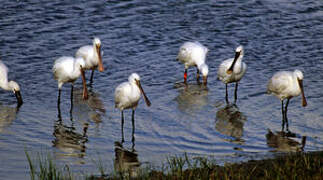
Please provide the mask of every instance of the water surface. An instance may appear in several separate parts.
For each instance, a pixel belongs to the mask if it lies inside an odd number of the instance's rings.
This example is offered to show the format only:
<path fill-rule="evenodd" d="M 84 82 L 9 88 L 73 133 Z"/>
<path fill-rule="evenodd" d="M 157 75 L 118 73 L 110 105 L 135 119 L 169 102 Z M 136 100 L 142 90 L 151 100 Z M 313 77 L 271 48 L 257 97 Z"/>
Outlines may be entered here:
<path fill-rule="evenodd" d="M 276 98 L 265 94 L 267 81 L 276 71 L 300 69 L 304 74 L 304 83 L 308 106 L 303 109 L 300 97 L 293 98 L 289 106 L 288 116 L 290 123 L 290 130 L 297 135 L 294 141 L 301 142 L 302 135 L 307 137 L 304 151 L 315 151 L 323 149 L 323 91 L 322 57 L 323 53 L 323 3 L 319 1 L 284 0 L 270 1 L 249 0 L 239 4 L 234 1 L 169 1 L 155 2 L 134 0 L 136 1 L 79 1 L 78 3 L 57 1 L 28 2 L 24 1 L 3 1 L 0 16 L 0 58 L 10 68 L 9 77 L 20 83 L 24 103 L 18 112 L 15 106 L 16 100 L 12 93 L 0 90 L 0 153 L 1 159 L 0 176 L 6 179 L 29 178 L 29 168 L 25 153 L 25 149 L 36 157 L 38 152 L 51 153 L 58 164 L 69 164 L 74 172 L 99 173 L 97 166 L 93 161 L 99 158 L 106 162 L 107 172 L 112 171 L 115 158 L 115 142 L 121 141 L 120 111 L 114 108 L 113 93 L 116 86 L 125 81 L 132 72 L 137 72 L 141 77 L 143 87 L 152 103 L 152 107 L 147 107 L 141 99 L 135 115 L 135 142 L 132 141 L 131 111 L 126 111 L 124 130 L 125 142 L 122 147 L 130 149 L 134 146 L 140 162 L 159 166 L 170 155 L 182 155 L 186 152 L 191 156 L 209 156 L 216 159 L 220 164 L 228 161 L 243 161 L 252 158 L 261 158 L 274 155 L 277 149 L 268 145 L 266 135 L 270 131 L 275 132 L 281 129 L 280 101 Z M 75 83 L 73 108 L 70 114 L 70 84 L 65 84 L 62 91 L 60 115 L 57 108 L 57 83 L 53 78 L 51 70 L 54 60 L 63 55 L 73 56 L 78 48 L 83 45 L 91 44 L 93 37 L 99 37 L 102 41 L 104 68 L 104 73 L 95 72 L 94 81 L 89 100 L 85 102 L 81 99 L 81 79 Z M 185 88 L 179 84 L 183 79 L 184 66 L 175 60 L 180 45 L 186 41 L 199 41 L 210 49 L 207 60 L 210 70 L 207 88 L 199 86 L 195 80 L 195 68 L 189 70 L 189 86 Z M 227 106 L 225 102 L 225 87 L 216 77 L 217 68 L 222 60 L 234 57 L 234 49 L 239 45 L 243 45 L 245 49 L 244 61 L 248 66 L 248 71 L 240 83 L 237 106 Z M 229 85 L 230 102 L 233 101 L 234 85 Z M 65 137 L 64 133 L 72 137 Z"/>

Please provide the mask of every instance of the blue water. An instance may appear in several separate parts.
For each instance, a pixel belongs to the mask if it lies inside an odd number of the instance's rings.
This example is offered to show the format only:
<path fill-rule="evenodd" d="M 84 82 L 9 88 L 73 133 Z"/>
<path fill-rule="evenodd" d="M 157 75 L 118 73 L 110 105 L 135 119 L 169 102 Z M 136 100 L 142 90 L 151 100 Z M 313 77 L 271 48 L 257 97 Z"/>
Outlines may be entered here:
<path fill-rule="evenodd" d="M 11 93 L 0 89 L 0 176 L 5 179 L 14 179 L 29 178 L 29 168 L 25 152 L 29 152 L 33 159 L 37 159 L 37 153 L 50 154 L 58 165 L 68 164 L 79 176 L 90 173 L 99 174 L 97 166 L 93 160 L 101 159 L 105 164 L 108 173 L 113 171 L 115 141 L 121 141 L 120 111 L 114 108 L 114 90 L 117 85 L 125 81 L 132 72 L 137 72 L 141 77 L 143 87 L 152 103 L 152 107 L 147 107 L 141 99 L 135 115 L 135 139 L 134 146 L 140 162 L 160 166 L 169 156 L 187 153 L 191 156 L 208 156 L 217 160 L 220 164 L 229 161 L 243 161 L 253 158 L 262 158 L 274 155 L 281 150 L 267 145 L 266 135 L 269 129 L 274 132 L 281 130 L 281 117 L 280 102 L 277 98 L 265 94 L 267 81 L 276 71 L 300 69 L 304 74 L 304 87 L 308 105 L 305 109 L 301 105 L 301 97 L 292 98 L 288 113 L 290 129 L 296 136 L 295 141 L 300 142 L 303 135 L 307 137 L 304 151 L 315 151 L 323 149 L 323 75 L 322 71 L 323 63 L 323 1 L 284 0 L 266 1 L 247 0 L 243 2 L 229 1 L 167 1 L 157 2 L 136 0 L 134 1 L 82 1 L 76 2 L 50 1 L 29 2 L 23 1 L 3 1 L 0 13 L 0 58 L 10 69 L 9 78 L 17 81 L 20 85 L 24 103 L 17 113 L 15 96 Z M 79 47 L 92 43 L 93 37 L 99 37 L 102 43 L 104 72 L 95 72 L 94 81 L 89 100 L 85 102 L 80 97 L 82 84 L 80 79 L 76 82 L 74 90 L 74 106 L 70 115 L 70 84 L 63 85 L 61 101 L 61 124 L 56 104 L 58 92 L 56 83 L 51 72 L 54 60 L 63 55 L 73 56 Z M 245 49 L 244 61 L 248 66 L 248 71 L 239 84 L 237 108 L 232 110 L 235 118 L 229 121 L 225 109 L 225 86 L 217 79 L 216 74 L 219 64 L 225 59 L 234 57 L 234 50 L 239 45 L 243 45 Z M 210 69 L 207 89 L 202 88 L 196 84 L 195 77 L 196 70 L 192 68 L 188 71 L 189 83 L 187 90 L 179 84 L 183 79 L 184 66 L 175 60 L 180 45 L 186 41 L 198 41 L 208 47 L 207 63 Z M 132 140 L 131 111 L 125 111 L 124 139 L 124 147 L 129 149 L 133 146 Z M 70 141 L 60 144 L 59 131 L 69 135 L 77 133 Z M 234 85 L 229 85 L 230 101 L 233 101 Z M 86 136 L 82 136 L 84 127 L 88 127 Z"/>

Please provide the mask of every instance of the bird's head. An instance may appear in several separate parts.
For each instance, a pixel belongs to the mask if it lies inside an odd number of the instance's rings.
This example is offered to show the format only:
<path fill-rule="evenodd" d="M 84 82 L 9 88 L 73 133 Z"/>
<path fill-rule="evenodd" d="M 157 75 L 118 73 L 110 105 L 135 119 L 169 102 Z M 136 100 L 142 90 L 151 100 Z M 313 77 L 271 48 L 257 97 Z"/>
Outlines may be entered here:
<path fill-rule="evenodd" d="M 243 51 L 243 46 L 241 45 L 236 48 L 236 53 L 240 53 L 240 55 Z"/>
<path fill-rule="evenodd" d="M 95 37 L 93 40 L 93 44 L 97 47 L 100 47 L 101 46 L 101 42 L 99 38 Z"/>
<path fill-rule="evenodd" d="M 128 81 L 131 83 L 136 83 L 138 80 L 140 83 L 140 77 L 137 73 L 133 73 L 129 76 Z"/>
<path fill-rule="evenodd" d="M 151 103 L 145 93 L 141 85 L 140 78 L 140 76 L 136 73 L 132 73 L 129 77 L 129 79 L 128 79 L 130 83 L 133 83 L 137 85 L 141 92 L 143 96 L 147 106 L 150 106 L 151 104 Z"/>
<path fill-rule="evenodd" d="M 12 90 L 16 97 L 17 98 L 18 106 L 22 105 L 23 103 L 22 97 L 20 91 L 20 86 L 14 81 L 9 81 L 9 86 Z"/>
<path fill-rule="evenodd" d="M 237 47 L 235 51 L 235 57 L 231 65 L 227 71 L 227 74 L 232 74 L 234 67 L 235 64 L 239 58 L 241 59 L 243 57 L 244 53 L 243 46 L 241 45 Z"/>
<path fill-rule="evenodd" d="M 297 79 L 299 85 L 300 91 L 301 89 L 302 99 L 302 105 L 303 107 L 307 106 L 307 102 L 305 97 L 303 83 L 303 77 L 304 79 L 303 73 L 299 70 L 296 69 L 294 72 L 294 75 Z"/>
<path fill-rule="evenodd" d="M 207 64 L 202 64 L 199 68 L 202 74 L 203 78 L 203 84 L 206 85 L 207 85 L 207 80 L 209 71 L 208 66 Z"/>
<path fill-rule="evenodd" d="M 20 91 L 20 87 L 19 87 L 18 83 L 17 83 L 14 81 L 9 81 L 9 88 L 10 86 L 13 92 Z"/>
<path fill-rule="evenodd" d="M 95 37 L 93 41 L 93 45 L 95 46 L 97 56 L 99 63 L 98 61 L 99 65 L 98 63 L 99 66 L 98 69 L 101 73 L 102 71 L 103 73 L 104 69 L 102 61 L 101 45 L 101 42 L 99 38 Z"/>
<path fill-rule="evenodd" d="M 294 74 L 297 78 L 299 80 L 303 80 L 304 77 L 302 72 L 300 70 L 296 69 L 294 72 Z"/>

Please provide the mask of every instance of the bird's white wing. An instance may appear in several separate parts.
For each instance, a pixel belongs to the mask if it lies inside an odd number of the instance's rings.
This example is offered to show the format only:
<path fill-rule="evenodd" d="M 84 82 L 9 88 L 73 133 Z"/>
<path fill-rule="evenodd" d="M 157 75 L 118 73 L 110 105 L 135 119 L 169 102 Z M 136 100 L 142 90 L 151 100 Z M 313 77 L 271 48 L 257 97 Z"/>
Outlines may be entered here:
<path fill-rule="evenodd" d="M 59 75 L 62 76 L 67 73 L 71 73 L 73 71 L 74 59 L 73 57 L 69 57 L 63 56 L 65 57 L 61 57 L 56 60 L 55 59 L 54 65 L 52 70 L 54 75 L 54 77 L 57 81 Z"/>
<path fill-rule="evenodd" d="M 89 45 L 85 46 L 83 46 L 79 48 L 75 55 L 77 57 L 81 57 L 86 60 L 88 57 L 88 56 L 92 56 L 93 51 L 93 47 Z"/>
<path fill-rule="evenodd" d="M 124 82 L 118 86 L 115 91 L 115 107 L 123 106 L 127 104 L 128 102 L 129 104 L 129 97 L 131 94 L 131 89 L 132 89 L 130 84 L 128 83 L 130 82 Z"/>
<path fill-rule="evenodd" d="M 89 69 L 93 68 L 93 66 L 97 65 L 97 62 L 94 61 L 96 60 L 92 58 L 94 55 L 94 50 L 92 46 L 86 45 L 88 46 L 84 46 L 78 49 L 78 51 L 76 53 L 76 57 L 82 57 L 84 59 L 85 63 L 85 69 Z"/>
<path fill-rule="evenodd" d="M 204 63 L 206 54 L 208 50 L 207 48 L 198 42 L 185 42 L 180 48 L 180 49 L 179 53 L 177 57 L 182 63 L 186 63 L 189 66 L 196 65 L 200 65 Z"/>
<path fill-rule="evenodd" d="M 1 61 L 0 62 L 0 82 L 6 83 L 8 81 L 7 77 L 8 69 L 5 64 Z"/>
<path fill-rule="evenodd" d="M 200 65 L 205 63 L 206 57 L 208 50 L 207 48 L 198 42 L 194 42 L 196 43 L 192 43 L 190 50 L 190 54 L 191 58 L 195 65 L 200 66 Z"/>
<path fill-rule="evenodd" d="M 117 86 L 117 88 L 115 90 L 115 105 L 117 108 L 120 102 L 121 102 L 123 97 L 124 97 L 124 92 L 125 88 L 124 88 L 127 84 L 127 82 L 125 82 Z"/>
<path fill-rule="evenodd" d="M 282 92 L 287 88 L 288 88 L 288 84 L 291 78 L 288 72 L 283 71 L 275 74 L 274 75 L 269 81 L 267 86 L 267 90 L 270 94 L 271 92 L 275 93 L 279 93 L 278 94 Z"/>
<path fill-rule="evenodd" d="M 180 48 L 177 58 L 177 59 L 183 63 L 185 63 L 185 61 L 187 61 L 188 56 L 189 58 L 190 52 L 190 48 L 189 50 L 188 46 L 186 42 L 185 44 L 183 44 Z"/>
<path fill-rule="evenodd" d="M 209 49 L 205 46 L 200 43 L 201 42 L 195 41 L 195 43 L 194 41 L 195 45 L 201 49 L 202 49 L 203 53 L 206 54 L 208 53 Z"/>
<path fill-rule="evenodd" d="M 231 75 L 227 74 L 227 71 L 230 67 L 232 63 L 233 59 L 234 58 L 229 58 L 231 59 L 224 60 L 219 66 L 217 74 L 218 74 L 218 77 L 221 81 L 224 77 L 229 76 Z"/>

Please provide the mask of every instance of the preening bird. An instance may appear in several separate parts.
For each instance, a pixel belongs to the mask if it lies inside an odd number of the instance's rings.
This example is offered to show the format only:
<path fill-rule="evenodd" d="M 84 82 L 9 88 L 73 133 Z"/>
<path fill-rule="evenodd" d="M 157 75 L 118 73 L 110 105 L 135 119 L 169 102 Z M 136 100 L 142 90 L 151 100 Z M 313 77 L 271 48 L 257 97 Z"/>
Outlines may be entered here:
<path fill-rule="evenodd" d="M 103 64 L 102 61 L 101 46 L 101 42 L 99 38 L 94 38 L 93 41 L 93 45 L 88 45 L 80 47 L 76 53 L 76 57 L 81 57 L 83 58 L 85 62 L 85 66 L 84 69 L 87 70 L 92 70 L 90 81 L 92 83 L 93 80 L 94 70 L 97 69 L 101 72 L 105 71 L 104 70 Z"/>
<path fill-rule="evenodd" d="M 231 58 L 223 61 L 220 65 L 218 69 L 218 77 L 226 86 L 226 100 L 228 103 L 228 95 L 227 84 L 235 82 L 236 83 L 235 90 L 235 103 L 237 99 L 237 95 L 238 85 L 239 81 L 241 80 L 245 73 L 247 69 L 247 66 L 242 60 L 244 53 L 243 46 L 238 46 L 236 49 L 235 54 L 235 58 Z"/>
<path fill-rule="evenodd" d="M 6 65 L 0 60 L 0 87 L 5 90 L 9 91 L 13 91 L 16 97 L 18 105 L 19 108 L 23 103 L 22 97 L 20 92 L 20 88 L 17 82 L 13 81 L 8 81 L 8 75 L 7 77 L 8 71 L 8 69 Z"/>
<path fill-rule="evenodd" d="M 147 106 L 151 106 L 151 103 L 147 97 L 141 85 L 140 81 L 140 77 L 137 73 L 133 73 L 128 77 L 128 82 L 124 82 L 117 86 L 115 90 L 115 107 L 121 110 L 121 121 L 122 119 L 121 126 L 122 134 L 123 136 L 123 131 L 124 117 L 123 110 L 126 109 L 132 109 L 132 120 L 133 130 L 134 128 L 134 118 L 135 110 L 137 106 L 140 99 L 142 93 Z M 122 136 L 122 140 L 124 141 L 124 139 Z"/>
<path fill-rule="evenodd" d="M 83 58 L 80 57 L 76 58 L 65 56 L 63 56 L 54 61 L 54 65 L 52 70 L 53 70 L 54 77 L 58 82 L 58 87 L 59 91 L 58 98 L 58 106 L 60 102 L 61 91 L 61 87 L 62 87 L 64 83 L 72 83 L 71 88 L 71 101 L 72 103 L 73 95 L 73 88 L 74 82 L 78 79 L 80 75 L 82 75 L 83 85 L 83 99 L 87 99 L 89 97 L 88 96 L 85 77 L 84 72 L 85 63 Z"/>
<path fill-rule="evenodd" d="M 191 66 L 195 66 L 197 69 L 197 81 L 199 81 L 199 74 L 201 71 L 203 78 L 203 82 L 205 86 L 207 83 L 208 72 L 209 72 L 207 64 L 205 63 L 207 52 L 208 54 L 208 48 L 202 45 L 201 43 L 197 42 L 185 42 L 180 48 L 178 53 L 177 60 L 184 64 L 185 65 L 184 78 L 184 83 L 187 83 L 187 69 Z"/>
<path fill-rule="evenodd" d="M 267 87 L 267 93 L 272 94 L 279 98 L 281 100 L 282 116 L 282 131 L 284 130 L 284 126 L 286 122 L 286 130 L 289 131 L 288 128 L 287 110 L 289 102 L 290 99 L 297 96 L 302 95 L 302 105 L 303 107 L 307 106 L 307 102 L 304 93 L 303 82 L 303 78 L 304 78 L 303 74 L 300 70 L 296 70 L 292 72 L 288 71 L 281 71 L 274 74 L 269 81 Z M 287 99 L 287 101 L 285 107 L 284 106 L 284 100 Z"/>

